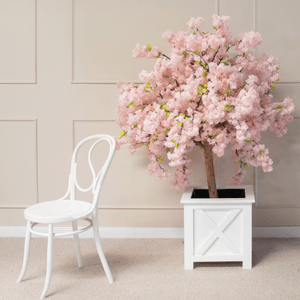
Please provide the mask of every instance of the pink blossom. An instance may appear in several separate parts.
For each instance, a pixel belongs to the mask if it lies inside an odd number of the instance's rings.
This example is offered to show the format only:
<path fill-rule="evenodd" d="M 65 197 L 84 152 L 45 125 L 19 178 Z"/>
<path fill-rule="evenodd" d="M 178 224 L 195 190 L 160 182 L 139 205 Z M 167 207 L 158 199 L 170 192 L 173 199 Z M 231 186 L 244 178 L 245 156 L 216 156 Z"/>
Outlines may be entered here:
<path fill-rule="evenodd" d="M 257 61 L 249 48 L 255 48 L 263 42 L 259 32 L 242 33 L 235 39 L 229 29 L 229 17 L 213 15 L 213 33 L 204 33 L 199 30 L 204 20 L 200 17 L 189 19 L 187 32 L 181 31 L 177 33 L 167 30 L 163 35 L 171 48 L 170 53 L 163 54 L 158 46 L 142 46 L 138 44 L 133 51 L 133 58 L 157 58 L 152 72 L 142 70 L 139 75 L 142 84 L 128 83 L 119 83 L 119 105 L 117 109 L 119 116 L 117 122 L 122 130 L 120 137 L 116 138 L 117 150 L 125 143 L 129 152 L 134 153 L 140 146 L 146 146 L 149 159 L 148 171 L 150 175 L 165 179 L 171 176 L 170 172 L 164 168 L 167 164 L 175 169 L 171 186 L 177 189 L 186 187 L 190 184 L 188 178 L 192 171 L 189 154 L 196 145 L 211 145 L 214 155 L 214 163 L 218 157 L 224 156 L 226 147 L 231 145 L 231 162 L 236 165 L 235 173 L 230 182 L 231 186 L 243 184 L 248 164 L 257 167 L 261 166 L 264 172 L 271 172 L 273 162 L 265 145 L 260 143 L 262 131 L 270 130 L 280 137 L 288 132 L 286 125 L 293 121 L 292 112 L 296 109 L 293 101 L 288 96 L 281 102 L 272 102 L 273 98 L 272 92 L 274 82 L 279 80 L 278 61 L 275 57 L 263 53 Z M 231 47 L 238 52 L 235 56 L 229 56 Z M 201 156 L 204 160 L 204 150 Z"/>
<path fill-rule="evenodd" d="M 191 19 L 188 23 L 187 21 L 187 26 L 192 28 L 196 27 L 197 28 L 201 28 L 199 27 L 203 24 L 204 20 L 202 17 L 197 17 L 199 18 L 194 19 L 196 18 L 191 18 Z"/>
<path fill-rule="evenodd" d="M 240 42 L 238 46 L 239 50 L 243 52 L 247 52 L 249 47 L 254 47 L 254 48 L 258 46 L 262 43 L 262 39 L 260 33 L 258 32 L 254 33 L 256 32 L 250 31 L 252 32 L 242 33 L 239 36 L 239 37 L 242 41 Z"/>
<path fill-rule="evenodd" d="M 138 43 L 133 51 L 133 57 L 136 58 L 146 57 L 147 58 L 157 58 L 159 54 L 161 51 L 159 47 L 157 46 L 151 47 L 151 51 L 150 48 L 146 47 L 147 46 L 142 46 L 139 44 Z"/>

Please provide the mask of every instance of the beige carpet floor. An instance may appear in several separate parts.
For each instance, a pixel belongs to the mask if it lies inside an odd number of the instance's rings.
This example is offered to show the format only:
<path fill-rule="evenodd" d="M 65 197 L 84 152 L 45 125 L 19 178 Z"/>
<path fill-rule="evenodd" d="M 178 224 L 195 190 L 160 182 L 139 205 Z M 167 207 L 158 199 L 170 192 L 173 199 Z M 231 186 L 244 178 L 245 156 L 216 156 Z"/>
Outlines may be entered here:
<path fill-rule="evenodd" d="M 267 300 L 300 300 L 300 239 L 253 239 L 253 268 L 249 270 L 243 270 L 240 263 L 214 263 L 196 264 L 195 269 L 191 271 L 183 269 L 183 239 L 102 239 L 103 248 L 114 278 L 115 282 L 110 284 L 105 275 L 99 259 L 93 239 L 81 239 L 81 248 L 84 266 L 80 270 L 77 266 L 75 247 L 73 239 L 62 239 L 56 238 L 54 242 L 54 263 L 51 283 L 46 299 L 52 300 L 61 299 L 79 300 L 108 299 L 139 299 L 143 300 L 152 299 L 166 299 L 237 300 L 254 300 L 258 299 Z M 16 283 L 22 266 L 24 238 L 0 238 L 0 300 L 26 300 L 39 299 L 44 285 L 46 266 L 46 238 L 33 238 L 27 272 L 22 283 Z"/>

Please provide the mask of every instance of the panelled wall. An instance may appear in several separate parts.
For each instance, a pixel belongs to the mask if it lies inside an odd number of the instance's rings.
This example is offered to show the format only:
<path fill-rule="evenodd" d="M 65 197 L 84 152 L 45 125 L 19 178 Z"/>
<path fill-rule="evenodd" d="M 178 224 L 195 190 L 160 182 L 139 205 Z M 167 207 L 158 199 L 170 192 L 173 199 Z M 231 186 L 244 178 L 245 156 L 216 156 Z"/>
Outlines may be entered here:
<path fill-rule="evenodd" d="M 288 133 L 279 139 L 272 132 L 264 132 L 262 141 L 270 151 L 270 156 L 274 162 L 274 171 L 268 174 L 249 166 L 245 184 L 254 184 L 257 196 L 253 214 L 254 226 L 300 226 L 300 138 L 299 133 L 300 55 L 300 20 L 298 16 L 300 2 L 296 0 L 281 1 L 277 0 L 191 0 L 187 2 L 176 0 L 153 1 L 121 0 L 100 1 L 94 0 L 0 0 L 0 93 L 1 99 L 0 122 L 0 225 L 25 225 L 23 209 L 32 204 L 61 197 L 66 191 L 72 150 L 81 139 L 91 134 L 106 133 L 117 136 L 121 131 L 116 124 L 118 99 L 117 82 L 139 82 L 138 74 L 142 69 L 151 71 L 154 61 L 143 59 L 136 60 L 132 58 L 132 51 L 137 43 L 159 45 L 164 53 L 170 52 L 167 43 L 162 37 L 162 33 L 168 29 L 173 31 L 186 30 L 186 22 L 192 17 L 201 16 L 205 18 L 203 31 L 212 30 L 212 14 L 231 15 L 230 27 L 235 36 L 244 31 L 259 31 L 264 41 L 255 54 L 258 58 L 263 51 L 279 58 L 281 79 L 274 92 L 274 101 L 280 101 L 288 95 L 296 104 L 293 123 L 288 124 Z M 116 153 L 105 182 L 99 208 L 99 226 L 170 227 L 183 226 L 183 206 L 179 203 L 182 192 L 171 189 L 168 180 L 162 181 L 147 174 L 148 159 L 143 148 L 131 155 L 124 148 Z M 230 162 L 230 148 L 215 166 L 219 184 L 227 185 L 236 167 Z M 195 149 L 191 155 L 194 159 L 192 184 L 206 185 L 205 170 L 199 149 Z M 81 167 L 80 185 L 87 186 L 91 176 L 87 168 Z M 90 201 L 89 197 L 79 194 L 80 198 Z M 83 162 L 84 153 L 78 159 Z"/>

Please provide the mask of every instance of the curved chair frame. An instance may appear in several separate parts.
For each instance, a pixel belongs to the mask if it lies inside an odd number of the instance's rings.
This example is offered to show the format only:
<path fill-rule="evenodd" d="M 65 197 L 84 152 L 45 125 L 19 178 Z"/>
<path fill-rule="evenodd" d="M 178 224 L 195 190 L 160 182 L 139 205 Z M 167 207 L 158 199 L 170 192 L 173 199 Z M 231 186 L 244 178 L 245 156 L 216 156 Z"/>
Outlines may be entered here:
<path fill-rule="evenodd" d="M 114 282 L 101 245 L 98 224 L 98 205 L 101 188 L 115 151 L 116 145 L 115 139 L 109 135 L 101 134 L 93 135 L 82 140 L 75 148 L 72 156 L 71 165 L 71 171 L 69 177 L 68 189 L 65 195 L 61 198 L 50 202 L 52 202 L 55 206 L 55 201 L 67 200 L 68 195 L 70 200 L 76 200 L 76 188 L 84 193 L 92 190 L 93 195 L 93 201 L 90 209 L 87 210 L 84 214 L 55 218 L 45 218 L 42 216 L 33 217 L 25 211 L 24 216 L 27 221 L 27 227 L 25 240 L 24 255 L 22 270 L 17 282 L 21 282 L 27 269 L 30 245 L 31 234 L 48 237 L 47 260 L 47 269 L 45 286 L 40 299 L 44 299 L 49 288 L 51 279 L 53 262 L 53 238 L 62 236 L 73 235 L 75 242 L 78 266 L 82 268 L 82 262 L 80 250 L 78 234 L 93 228 L 94 236 L 97 249 L 103 267 L 110 283 Z M 84 143 L 93 139 L 97 139 L 90 148 L 88 155 L 88 161 L 90 169 L 92 173 L 93 179 L 91 186 L 87 188 L 80 187 L 77 180 L 77 165 L 76 161 L 78 151 Z M 96 176 L 96 174 L 92 164 L 91 157 L 94 148 L 100 141 L 107 141 L 110 147 L 107 159 L 102 168 Z M 69 222 L 72 221 L 72 231 L 61 233 L 53 233 L 53 224 L 60 222 Z M 48 223 L 48 233 L 43 233 L 33 230 L 33 227 L 40 223 Z M 85 220 L 89 222 L 89 225 L 81 229 L 78 229 L 77 224 L 77 220 Z M 89 219 L 90 215 L 93 219 Z"/>

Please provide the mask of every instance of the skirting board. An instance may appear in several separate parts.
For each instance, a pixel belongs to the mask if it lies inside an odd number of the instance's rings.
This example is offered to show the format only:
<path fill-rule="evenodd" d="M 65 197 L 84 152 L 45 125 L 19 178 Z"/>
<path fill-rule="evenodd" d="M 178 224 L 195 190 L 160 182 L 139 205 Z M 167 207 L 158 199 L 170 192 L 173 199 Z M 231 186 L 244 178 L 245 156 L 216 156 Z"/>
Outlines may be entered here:
<path fill-rule="evenodd" d="M 100 234 L 101 238 L 183 238 L 184 234 L 183 227 L 114 227 L 100 227 Z M 253 227 L 253 238 L 300 238 L 300 226 L 295 227 Z M 0 237 L 25 237 L 26 226 L 0 226 Z M 80 238 L 93 238 L 93 231 L 89 230 L 80 234 Z M 58 233 L 72 230 L 71 227 L 54 227 L 54 232 Z M 34 229 L 47 234 L 47 227 L 36 227 Z M 72 236 L 65 236 L 67 238 Z"/>

